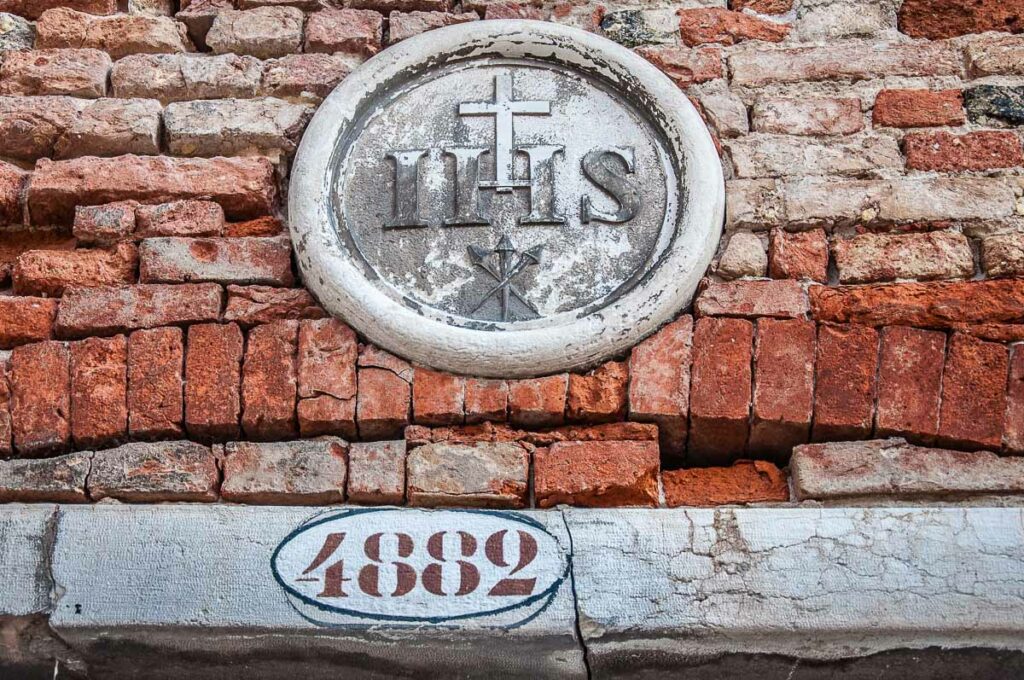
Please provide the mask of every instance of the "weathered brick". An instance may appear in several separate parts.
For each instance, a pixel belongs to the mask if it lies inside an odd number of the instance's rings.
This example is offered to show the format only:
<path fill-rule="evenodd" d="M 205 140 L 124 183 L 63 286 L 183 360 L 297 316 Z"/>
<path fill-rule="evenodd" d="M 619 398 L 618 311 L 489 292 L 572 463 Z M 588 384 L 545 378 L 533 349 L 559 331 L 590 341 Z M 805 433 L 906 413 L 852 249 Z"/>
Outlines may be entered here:
<path fill-rule="evenodd" d="M 489 0 L 486 4 L 484 15 L 485 20 L 516 20 L 521 19 L 542 21 L 547 19 L 547 15 L 542 8 L 519 2 L 515 0 Z M 608 32 L 607 22 L 602 19 L 602 27 Z"/>
<path fill-rule="evenodd" d="M 358 362 L 358 393 L 356 411 L 356 420 L 360 437 L 364 439 L 394 439 L 400 437 L 402 430 L 410 420 L 412 368 L 407 362 L 375 348 L 364 346 L 360 351 Z"/>
<path fill-rule="evenodd" d="M 185 359 L 185 380 L 184 399 L 185 427 L 190 436 L 202 439 L 224 440 L 237 438 L 239 434 L 241 371 L 243 348 L 242 332 L 236 324 L 203 324 L 189 326 Z"/>
<path fill-rule="evenodd" d="M 3 230 L 3 237 L 0 241 L 0 286 L 8 285 L 17 259 L 25 252 L 36 250 L 44 250 L 67 251 L 74 250 L 77 244 L 76 239 L 62 230 L 55 228 L 14 227 Z"/>
<path fill-rule="evenodd" d="M 255 96 L 260 84 L 263 64 L 254 57 L 231 54 L 209 55 L 174 54 L 170 55 L 133 55 L 118 60 L 113 66 L 110 79 L 114 97 L 141 97 L 157 99 L 164 103 L 202 99 L 239 98 Z"/>
<path fill-rule="evenodd" d="M 854 325 L 822 325 L 818 328 L 812 439 L 818 441 L 867 438 L 872 434 L 877 388 L 876 380 L 879 358 L 879 334 L 874 328 Z"/>
<path fill-rule="evenodd" d="M 902 128 L 962 125 L 965 119 L 962 93 L 958 90 L 940 90 L 890 89 L 880 91 L 875 100 L 872 114 L 874 127 L 895 127 Z"/>
<path fill-rule="evenodd" d="M 902 142 L 907 158 L 907 167 L 916 170 L 949 172 L 1005 168 L 1024 165 L 1024 149 L 1016 133 L 1007 131 L 979 131 L 958 135 L 945 132 L 925 132 L 908 134 Z"/>
<path fill-rule="evenodd" d="M 772 179 L 749 180 L 739 179 L 727 181 L 726 200 L 726 227 L 734 228 L 764 229 L 767 224 L 769 226 L 786 222 L 784 197 L 779 182 Z"/>
<path fill-rule="evenodd" d="M 750 133 L 747 107 L 740 98 L 730 93 L 709 93 L 697 96 L 698 109 L 702 111 L 713 130 L 721 138 L 732 138 L 742 136 Z"/>
<path fill-rule="evenodd" d="M 346 6 L 359 9 L 373 10 L 381 13 L 408 12 L 420 11 L 425 13 L 430 12 L 444 13 L 452 10 L 454 4 L 453 0 L 350 0 Z"/>
<path fill-rule="evenodd" d="M 81 245 L 108 246 L 118 242 L 131 239 L 135 230 L 136 222 L 136 206 L 134 202 L 128 201 L 94 206 L 76 206 L 72 233 Z"/>
<path fill-rule="evenodd" d="M 813 316 L 816 320 L 837 323 L 857 323 L 874 326 L 896 324 L 932 328 L 949 328 L 962 323 L 1019 323 L 1024 321 L 1024 280 L 1003 280 L 888 284 L 842 287 L 815 287 L 810 290 Z"/>
<path fill-rule="evenodd" d="M 926 441 L 932 440 L 938 429 L 940 393 L 945 351 L 945 333 L 895 326 L 883 329 L 878 379 L 878 396 L 875 432 L 877 436 L 904 435 Z"/>
<path fill-rule="evenodd" d="M 744 277 L 762 277 L 766 275 L 768 266 L 768 260 L 764 246 L 756 234 L 740 231 L 732 234 L 729 238 L 727 246 L 720 259 L 715 273 L 726 279 L 732 279 Z"/>
<path fill-rule="evenodd" d="M 34 24 L 15 14 L 0 11 L 0 52 L 27 51 L 31 50 L 34 44 L 35 36 Z"/>
<path fill-rule="evenodd" d="M 868 283 L 901 279 L 927 280 L 971 277 L 974 272 L 974 260 L 970 243 L 966 237 L 956 232 L 935 231 L 924 233 L 898 234 L 861 234 L 849 239 L 837 239 L 833 244 L 833 251 L 841 283 Z"/>
<path fill-rule="evenodd" d="M 128 443 L 116 448 L 95 452 L 92 459 L 92 467 L 87 484 L 92 500 L 110 498 L 126 502 L 211 502 L 217 499 L 218 473 L 214 456 L 209 447 L 186 441 L 151 443 Z"/>
<path fill-rule="evenodd" d="M 891 136 L 870 134 L 842 140 L 822 140 L 806 137 L 757 133 L 748 136 L 723 142 L 738 178 L 771 177 L 806 174 L 810 167 L 817 174 L 861 176 L 885 169 L 902 168 L 903 158 L 897 143 Z"/>
<path fill-rule="evenodd" d="M 243 370 L 242 389 L 242 411 L 241 424 L 246 437 L 256 440 L 282 439 L 293 436 L 298 432 L 296 411 L 297 391 L 297 351 L 298 321 L 287 320 L 254 327 L 248 334 Z"/>
<path fill-rule="evenodd" d="M 791 30 L 789 25 L 763 19 L 741 12 L 711 7 L 711 8 L 678 9 L 680 34 L 683 43 L 692 47 L 708 43 L 720 43 L 726 45 L 732 45 L 747 40 L 758 40 L 770 42 L 782 42 Z"/>
<path fill-rule="evenodd" d="M 100 249 L 78 249 L 69 251 L 53 250 L 34 250 L 23 253 L 16 262 L 12 274 L 14 292 L 21 295 L 35 295 L 59 297 L 68 286 L 109 286 L 134 283 L 138 257 L 135 246 L 128 243 L 121 243 L 108 250 Z"/>
<path fill-rule="evenodd" d="M 0 4 L 0 11 L 13 13 L 29 19 L 36 20 L 47 10 L 55 8 L 66 8 L 95 15 L 107 15 L 116 13 L 119 9 L 116 0 L 3 0 Z"/>
<path fill-rule="evenodd" d="M 511 443 L 480 443 L 469 445 L 438 443 L 418 447 L 409 452 L 406 460 L 407 470 L 407 493 L 409 504 L 416 506 L 443 506 L 452 505 L 501 508 L 524 508 L 528 499 L 529 453 L 523 446 Z"/>
<path fill-rule="evenodd" d="M 82 449 L 107 446 L 124 439 L 127 433 L 127 339 L 122 335 L 109 338 L 92 338 L 69 343 L 71 384 L 70 413 L 71 436 L 76 447 Z"/>
<path fill-rule="evenodd" d="M 753 347 L 753 323 L 740 319 L 699 318 L 695 327 L 690 399 L 690 432 L 688 446 L 688 460 L 697 464 L 722 464 L 734 460 L 745 450 L 749 431 L 749 418 L 752 389 L 751 362 Z"/>
<path fill-rule="evenodd" d="M 405 428 L 405 437 L 410 447 L 433 443 L 465 444 L 483 442 L 510 442 L 523 443 L 539 447 L 545 447 L 557 442 L 574 441 L 655 441 L 659 438 L 657 425 L 632 422 L 620 422 L 592 425 L 570 425 L 538 430 L 523 430 L 507 424 L 486 422 L 478 425 L 449 426 L 432 428 L 420 425 L 411 425 Z"/>
<path fill-rule="evenodd" d="M 402 12 L 392 11 L 389 16 L 389 44 L 394 44 L 400 41 L 427 31 L 446 26 L 479 20 L 479 16 L 472 12 L 465 12 L 457 14 L 441 11 L 422 11 Z"/>
<path fill-rule="evenodd" d="M 1021 5 L 1017 2 L 1005 2 L 1001 0 L 976 0 L 966 3 L 959 0 L 904 0 L 899 11 L 899 31 L 913 37 L 933 39 L 948 38 L 971 33 L 980 33 L 988 31 L 1005 31 L 1017 33 L 1024 31 L 1024 18 L 1021 14 Z"/>
<path fill-rule="evenodd" d="M 225 221 L 224 212 L 220 205 L 214 202 L 197 200 L 186 200 L 163 204 L 139 206 L 136 212 L 137 225 L 134 234 L 138 238 L 169 237 L 202 237 L 219 236 L 223 234 Z"/>
<path fill-rule="evenodd" d="M 32 220 L 38 224 L 71 224 L 76 206 L 101 204 L 132 199 L 147 203 L 163 203 L 187 199 L 213 200 L 222 206 L 227 216 L 232 219 L 248 219 L 273 212 L 277 197 L 273 166 L 266 158 L 241 158 L 189 159 L 163 157 L 144 157 L 127 155 L 113 158 L 84 158 L 53 162 L 43 159 L 38 162 L 28 187 L 27 201 Z"/>
<path fill-rule="evenodd" d="M 230 222 L 225 225 L 224 235 L 231 237 L 262 236 L 273 236 L 282 235 L 285 231 L 285 227 L 282 220 L 277 217 L 269 215 L 253 219 L 237 222 Z"/>
<path fill-rule="evenodd" d="M 297 407 L 298 427 L 303 437 L 325 434 L 336 434 L 351 438 L 356 436 L 355 416 L 357 389 L 357 374 L 356 369 L 358 345 L 354 331 L 336 319 L 301 320 L 298 333 L 298 396 L 300 400 Z"/>
<path fill-rule="evenodd" d="M 313 111 L 308 105 L 296 104 L 273 98 L 230 99 L 170 103 L 164 113 L 164 129 L 169 151 L 176 156 L 202 156 L 206 157 L 257 154 L 276 160 L 289 156 L 295 149 L 302 132 Z"/>
<path fill-rule="evenodd" d="M 470 425 L 490 421 L 502 422 L 506 420 L 508 415 L 509 387 L 507 381 L 473 378 L 467 378 L 465 385 L 465 422 Z"/>
<path fill-rule="evenodd" d="M 114 156 L 124 154 L 140 154 L 147 155 L 160 153 L 160 135 L 161 105 L 157 100 L 137 99 L 100 99 L 85 106 L 69 126 L 65 133 L 56 141 L 53 151 L 54 158 L 63 159 L 85 156 Z"/>
<path fill-rule="evenodd" d="M 793 0 L 729 0 L 729 8 L 735 10 L 749 9 L 751 11 L 763 14 L 783 14 L 789 11 L 793 6 Z"/>
<path fill-rule="evenodd" d="M 697 313 L 702 316 L 724 316 L 790 318 L 805 317 L 809 310 L 807 294 L 798 282 L 791 280 L 757 281 L 752 280 L 734 281 L 735 282 L 711 283 L 698 297 L 696 303 Z"/>
<path fill-rule="evenodd" d="M 204 40 L 214 53 L 233 53 L 250 55 L 261 58 L 279 57 L 300 52 L 304 19 L 302 11 L 293 7 L 263 7 L 242 11 L 226 10 L 217 13 Z"/>
<path fill-rule="evenodd" d="M 69 353 L 64 343 L 48 341 L 17 347 L 12 352 L 9 364 L 9 379 L 11 395 L 10 411 L 12 422 L 13 449 L 22 457 L 35 457 L 62 451 L 70 444 L 70 400 L 71 390 Z"/>
<path fill-rule="evenodd" d="M 461 424 L 464 420 L 465 388 L 465 378 L 455 375 L 415 366 L 412 391 L 413 422 L 429 425 L 442 425 Z"/>
<path fill-rule="evenodd" d="M 246 327 L 286 319 L 317 319 L 325 317 L 326 313 L 307 290 L 302 288 L 291 289 L 263 286 L 242 286 L 228 285 L 227 289 L 228 297 L 224 316 L 224 320 L 237 322 Z"/>
<path fill-rule="evenodd" d="M 964 104 L 969 120 L 973 123 L 985 125 L 1007 123 L 1015 125 L 1024 124 L 1024 86 L 980 85 L 964 90 Z"/>
<path fill-rule="evenodd" d="M 1019 454 L 1024 452 L 1024 345 L 1015 343 L 1012 347 L 1012 353 L 1006 395 L 1006 408 L 1004 420 L 1003 444 L 1009 452 Z"/>
<path fill-rule="evenodd" d="M 566 404 L 566 413 L 569 420 L 579 422 L 590 422 L 595 423 L 621 420 L 626 416 L 629 378 L 628 362 L 608 362 L 585 374 L 569 374 Z"/>
<path fill-rule="evenodd" d="M 12 443 L 12 425 L 10 409 L 11 391 L 9 380 L 9 356 L 0 355 L 0 460 L 10 457 L 13 452 Z"/>
<path fill-rule="evenodd" d="M 813 47 L 802 47 L 771 51 L 749 49 L 735 52 L 729 56 L 729 64 L 733 85 L 756 87 L 777 83 L 789 83 L 805 81 L 838 80 L 855 81 L 892 76 L 936 76 L 959 75 L 963 68 L 958 49 L 945 43 L 917 42 L 879 46 L 873 49 L 864 49 L 860 44 Z"/>
<path fill-rule="evenodd" d="M 527 427 L 548 427 L 562 424 L 564 420 L 568 385 L 568 376 L 563 374 L 539 378 L 509 381 L 509 420 L 514 424 Z"/>
<path fill-rule="evenodd" d="M 693 507 L 756 503 L 785 502 L 790 500 L 787 477 L 774 464 L 764 461 L 741 460 L 728 467 L 692 468 L 667 471 L 662 474 L 666 504 L 670 507 Z"/>
<path fill-rule="evenodd" d="M 8 349 L 24 344 L 52 338 L 54 320 L 57 313 L 58 300 L 30 297 L 0 296 L 0 349 Z"/>
<path fill-rule="evenodd" d="M 629 364 L 629 418 L 636 421 L 656 423 L 658 427 L 661 454 L 679 458 L 684 455 L 688 426 L 690 375 L 693 345 L 693 321 L 691 316 L 685 315 L 660 329 L 657 333 L 632 348 Z"/>
<path fill-rule="evenodd" d="M 289 54 L 279 59 L 268 60 L 264 65 L 259 93 L 264 96 L 317 101 L 327 96 L 352 70 L 351 60 L 342 55 L 318 54 Z M 392 37 L 396 28 L 392 22 Z"/>
<path fill-rule="evenodd" d="M 720 49 L 711 47 L 691 49 L 672 46 L 642 46 L 635 51 L 660 69 L 680 87 L 684 87 L 721 78 L 725 75 Z"/>
<path fill-rule="evenodd" d="M 215 284 L 170 285 L 144 284 L 131 286 L 109 286 L 90 288 L 76 287 L 67 289 L 62 297 L 56 318 L 55 329 L 59 337 L 76 338 L 94 335 L 110 335 L 136 329 L 210 321 L 218 319 L 221 302 L 221 288 Z"/>
<path fill-rule="evenodd" d="M 310 15 L 306 27 L 304 48 L 306 52 L 343 53 L 359 54 L 369 56 L 381 50 L 383 30 L 383 16 L 376 11 L 355 9 L 324 9 Z"/>
<path fill-rule="evenodd" d="M 347 495 L 349 502 L 371 504 L 400 504 L 404 501 L 406 482 L 406 442 L 402 440 L 376 442 L 354 443 L 350 445 Z"/>
<path fill-rule="evenodd" d="M 870 37 L 884 39 L 889 38 L 896 28 L 896 13 L 892 3 L 873 0 L 827 0 L 823 2 L 802 2 L 796 12 L 796 21 L 790 39 L 800 42 L 828 42 L 851 37 Z"/>
<path fill-rule="evenodd" d="M 80 452 L 45 459 L 0 461 L 0 503 L 10 503 L 14 502 L 27 503 L 53 502 L 64 503 L 83 503 L 89 500 L 86 494 L 86 482 L 91 466 L 92 452 Z"/>
<path fill-rule="evenodd" d="M 808 441 L 813 411 L 816 342 L 816 331 L 814 321 L 761 319 L 757 325 L 755 352 L 751 427 L 748 447 L 749 453 L 761 456 L 773 455 L 781 461 L 787 460 L 793 446 Z"/>
<path fill-rule="evenodd" d="M 989 452 L 968 453 L 908 445 L 904 440 L 895 438 L 862 442 L 839 442 L 801 446 L 794 451 L 791 467 L 794 491 L 797 500 L 843 500 L 878 496 L 909 500 L 920 499 L 949 501 L 982 494 L 1004 495 L 1024 493 L 1024 458 L 1001 458 Z"/>
<path fill-rule="evenodd" d="M 1005 409 L 1005 394 L 1009 364 L 1007 348 L 1001 343 L 986 342 L 964 334 L 954 333 L 950 339 L 942 379 L 942 393 L 938 432 L 940 442 L 947 446 L 973 448 L 998 448 L 1002 445 L 1003 424 Z"/>
<path fill-rule="evenodd" d="M 316 439 L 273 443 L 231 442 L 224 445 L 224 478 L 221 488 L 221 496 L 225 501 L 269 505 L 319 505 L 344 502 L 347 473 L 347 446 L 344 440 L 337 438 Z"/>
<path fill-rule="evenodd" d="M 772 98 L 759 98 L 753 106 L 751 117 L 753 130 L 760 132 L 795 135 L 842 135 L 851 134 L 861 131 L 864 126 L 860 100 L 855 98 Z"/>
<path fill-rule="evenodd" d="M 988 237 L 982 240 L 981 247 L 982 266 L 989 277 L 1012 276 L 1019 276 L 1024 275 L 1024 232 L 1011 232 Z"/>
<path fill-rule="evenodd" d="M 0 97 L 0 155 L 7 158 L 30 161 L 53 154 L 55 145 L 67 131 L 85 104 L 84 100 L 62 96 L 40 97 L 6 97 Z"/>
<path fill-rule="evenodd" d="M 781 229 L 772 229 L 769 245 L 769 272 L 773 279 L 807 279 L 821 283 L 827 282 L 828 276 L 829 250 L 827 238 L 823 229 L 794 232 L 788 232 Z"/>
<path fill-rule="evenodd" d="M 658 480 L 659 466 L 658 447 L 655 442 L 633 441 L 604 441 L 600 442 L 558 442 L 545 449 L 538 449 L 534 455 L 535 493 L 538 506 L 544 508 L 565 504 L 588 507 L 653 506 L 658 505 Z"/>
<path fill-rule="evenodd" d="M 22 223 L 22 200 L 23 188 L 29 175 L 13 165 L 0 161 L 0 225 Z"/>
<path fill-rule="evenodd" d="M 184 27 L 169 17 L 154 17 L 120 14 L 112 16 L 96 16 L 64 8 L 55 8 L 43 13 L 36 25 L 36 48 L 88 48 L 101 50 L 107 53 L 114 59 L 131 54 L 188 52 L 194 50 Z"/>
<path fill-rule="evenodd" d="M 105 97 L 107 90 L 107 76 L 111 69 L 111 59 L 106 53 L 92 49 L 48 49 L 22 52 L 6 52 L 0 68 L 0 95 L 64 95 L 87 98 Z"/>
<path fill-rule="evenodd" d="M 140 282 L 147 283 L 215 282 L 226 284 L 256 284 L 290 286 L 293 282 L 290 241 L 282 238 L 185 238 L 170 237 L 146 239 L 140 246 Z"/>
<path fill-rule="evenodd" d="M 183 431 L 182 426 L 184 414 L 183 395 L 183 374 L 184 356 L 183 331 L 177 327 L 134 331 L 128 338 L 127 359 L 127 382 L 128 432 L 131 437 L 139 439 L 180 437 Z"/>
<path fill-rule="evenodd" d="M 1024 38 L 1017 36 L 1008 36 L 1000 38 L 987 37 L 967 45 L 965 52 L 968 66 L 968 73 L 975 78 L 1000 75 L 1024 75 Z"/>
<path fill-rule="evenodd" d="M 129 14 L 147 16 L 173 16 L 177 5 L 173 0 L 128 0 L 127 7 Z"/>

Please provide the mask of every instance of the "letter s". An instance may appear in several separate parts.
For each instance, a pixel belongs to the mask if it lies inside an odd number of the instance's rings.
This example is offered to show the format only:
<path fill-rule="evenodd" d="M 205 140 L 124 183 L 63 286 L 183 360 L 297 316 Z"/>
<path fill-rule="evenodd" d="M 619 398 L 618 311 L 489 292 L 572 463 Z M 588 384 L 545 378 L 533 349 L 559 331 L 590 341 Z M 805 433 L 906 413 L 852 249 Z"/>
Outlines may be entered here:
<path fill-rule="evenodd" d="M 611 213 L 604 212 L 593 207 L 589 196 L 584 195 L 581 200 L 581 220 L 584 225 L 594 221 L 616 224 L 627 222 L 635 217 L 641 206 L 641 198 L 636 185 L 624 176 L 634 173 L 634 149 L 630 147 L 600 147 L 587 153 L 582 160 L 583 174 L 597 186 L 615 199 L 618 204 L 617 212 Z"/>

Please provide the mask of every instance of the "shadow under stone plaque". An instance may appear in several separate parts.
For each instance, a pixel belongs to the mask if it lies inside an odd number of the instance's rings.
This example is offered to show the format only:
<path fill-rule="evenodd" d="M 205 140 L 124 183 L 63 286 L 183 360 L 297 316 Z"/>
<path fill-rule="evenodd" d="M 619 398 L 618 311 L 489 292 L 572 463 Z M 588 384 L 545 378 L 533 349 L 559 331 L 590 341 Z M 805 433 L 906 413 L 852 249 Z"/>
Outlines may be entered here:
<path fill-rule="evenodd" d="M 306 283 L 324 306 L 378 344 L 406 358 L 441 369 L 476 375 L 518 377 L 586 367 L 624 350 L 669 320 L 688 303 L 717 245 L 722 220 L 723 184 L 719 160 L 708 132 L 690 103 L 670 80 L 641 58 L 604 38 L 552 24 L 526 21 L 486 21 L 445 28 L 407 40 L 363 64 L 326 99 L 304 135 L 292 174 L 289 209 L 293 240 Z"/>

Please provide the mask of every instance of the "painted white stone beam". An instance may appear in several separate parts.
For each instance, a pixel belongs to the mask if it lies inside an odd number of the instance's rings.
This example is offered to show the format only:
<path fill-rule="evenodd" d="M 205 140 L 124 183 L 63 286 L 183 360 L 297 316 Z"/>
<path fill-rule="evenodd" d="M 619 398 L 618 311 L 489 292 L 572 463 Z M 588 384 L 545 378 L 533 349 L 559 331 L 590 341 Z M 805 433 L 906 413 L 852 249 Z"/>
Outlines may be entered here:
<path fill-rule="evenodd" d="M 52 531 L 57 507 L 53 505 L 29 505 L 11 504 L 0 506 L 0 617 L 26 616 L 48 612 L 50 604 L 49 552 L 53 538 Z"/>

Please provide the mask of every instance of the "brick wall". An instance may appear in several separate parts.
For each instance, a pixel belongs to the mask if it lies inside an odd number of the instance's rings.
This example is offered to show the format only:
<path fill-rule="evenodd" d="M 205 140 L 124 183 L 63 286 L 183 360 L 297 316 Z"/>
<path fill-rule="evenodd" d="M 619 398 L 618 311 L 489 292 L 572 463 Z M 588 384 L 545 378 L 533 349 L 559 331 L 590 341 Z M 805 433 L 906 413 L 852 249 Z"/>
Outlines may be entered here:
<path fill-rule="evenodd" d="M 225 500 L 235 502 L 396 502 L 500 506 L 704 504 L 787 500 L 789 460 L 794 456 L 796 498 L 830 498 L 829 475 L 842 480 L 842 442 L 898 436 L 914 444 L 863 443 L 856 451 L 874 461 L 897 445 L 902 461 L 1007 475 L 983 452 L 1024 454 L 1024 339 L 1024 41 L 1021 0 L 688 0 L 632 6 L 557 2 L 519 4 L 502 0 L 350 0 L 344 8 L 316 0 L 127 0 L 0 0 L 0 459 L 0 500 Z M 694 100 L 716 137 L 727 179 L 726 233 L 692 310 L 622 357 L 584 374 L 506 381 L 440 374 L 363 343 L 344 323 L 329 319 L 296 277 L 282 209 L 290 156 L 318 102 L 364 58 L 416 33 L 456 22 L 517 17 L 550 20 L 596 31 L 637 51 L 666 72 Z"/>

